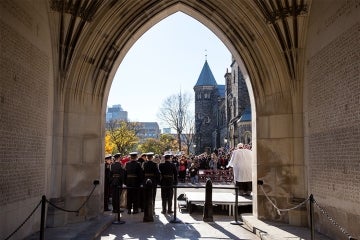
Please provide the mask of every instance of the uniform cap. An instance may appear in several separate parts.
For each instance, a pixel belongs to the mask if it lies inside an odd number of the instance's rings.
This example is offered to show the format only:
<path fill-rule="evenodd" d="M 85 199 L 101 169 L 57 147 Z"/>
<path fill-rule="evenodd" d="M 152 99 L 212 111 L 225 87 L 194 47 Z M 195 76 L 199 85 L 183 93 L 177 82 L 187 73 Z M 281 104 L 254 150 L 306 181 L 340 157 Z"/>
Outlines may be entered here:
<path fill-rule="evenodd" d="M 112 157 L 112 155 L 109 155 L 105 156 L 106 161 L 107 159 L 111 159 Z"/>
<path fill-rule="evenodd" d="M 164 156 L 173 156 L 173 153 L 170 151 L 168 151 L 164 153 Z"/>
<path fill-rule="evenodd" d="M 148 156 L 153 156 L 154 154 L 154 152 L 149 152 L 145 154 Z"/>
<path fill-rule="evenodd" d="M 171 153 L 165 153 L 164 156 L 165 158 L 169 158 L 174 155 Z"/>
<path fill-rule="evenodd" d="M 138 155 L 138 152 L 130 152 L 129 155 L 132 156 Z"/>
<path fill-rule="evenodd" d="M 114 156 L 114 158 L 118 158 L 122 155 L 120 153 L 116 153 Z"/>

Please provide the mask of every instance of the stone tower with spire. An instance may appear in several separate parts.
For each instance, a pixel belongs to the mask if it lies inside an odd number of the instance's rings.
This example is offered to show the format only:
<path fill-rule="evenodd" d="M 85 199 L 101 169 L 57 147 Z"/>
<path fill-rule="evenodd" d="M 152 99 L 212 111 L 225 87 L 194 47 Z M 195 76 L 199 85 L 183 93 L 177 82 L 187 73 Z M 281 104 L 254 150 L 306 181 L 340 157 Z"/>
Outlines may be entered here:
<path fill-rule="evenodd" d="M 216 114 L 214 111 L 214 105 L 216 105 L 219 98 L 219 87 L 214 77 L 206 59 L 203 67 L 196 83 L 194 87 L 195 97 L 195 137 L 194 141 L 196 146 L 195 145 L 195 150 L 196 154 L 207 152 L 211 152 L 212 148 L 214 148 L 212 141 L 212 135 L 217 123 Z"/>

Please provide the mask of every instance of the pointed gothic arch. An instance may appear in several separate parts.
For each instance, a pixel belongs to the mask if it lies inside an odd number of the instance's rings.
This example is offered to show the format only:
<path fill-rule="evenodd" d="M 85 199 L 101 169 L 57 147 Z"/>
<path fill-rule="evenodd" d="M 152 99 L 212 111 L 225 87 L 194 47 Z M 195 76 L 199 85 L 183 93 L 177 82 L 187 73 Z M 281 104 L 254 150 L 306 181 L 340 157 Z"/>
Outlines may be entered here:
<path fill-rule="evenodd" d="M 209 2 L 189 1 L 169 1 L 165 2 L 155 2 L 151 4 L 136 4 L 132 2 L 116 3 L 105 2 L 97 7 L 96 11 L 89 6 L 90 18 L 80 17 L 85 15 L 74 16 L 74 12 L 67 12 L 54 8 L 53 15 L 59 15 L 61 22 L 68 22 L 68 26 L 61 28 L 59 36 L 65 35 L 70 36 L 69 45 L 59 49 L 59 55 L 65 65 L 58 64 L 61 75 L 58 79 L 63 90 L 66 108 L 66 112 L 71 112 L 81 104 L 98 106 L 91 115 L 98 113 L 105 114 L 106 104 L 112 81 L 118 67 L 132 45 L 149 29 L 158 22 L 176 12 L 180 11 L 202 23 L 213 32 L 228 48 L 238 63 L 248 87 L 252 109 L 253 123 L 253 147 L 255 159 L 257 155 L 257 126 L 256 122 L 258 110 L 265 115 L 291 115 L 296 110 L 292 110 L 292 81 L 301 82 L 301 79 L 292 79 L 286 65 L 287 59 L 280 54 L 279 39 L 255 2 L 249 2 L 245 1 L 231 6 L 225 3 L 220 2 L 215 5 Z M 70 115 L 65 117 L 65 121 L 69 121 L 70 129 L 74 121 Z M 254 196 L 254 214 L 258 212 L 257 203 L 258 199 Z M 258 176 L 255 168 L 254 175 L 254 188 L 256 193 L 256 180 Z M 81 138 L 83 142 L 90 137 L 78 136 L 73 136 L 71 138 Z M 80 18 L 76 26 L 75 18 Z M 72 135 L 72 130 L 64 129 Z M 85 153 L 79 155 L 79 158 L 83 158 Z M 288 116 L 283 121 L 289 121 Z M 291 130 L 288 134 L 292 137 Z M 263 120 L 268 121 L 266 116 Z M 102 126 L 97 123 L 96 127 Z M 64 42 L 59 38 L 59 42 Z M 96 140 L 96 135 L 92 134 Z M 269 127 L 265 126 L 265 130 Z M 260 211 L 268 211 L 264 209 Z"/>
<path fill-rule="evenodd" d="M 256 160 L 255 175 L 264 181 L 264 190 L 282 208 L 305 198 L 311 193 L 317 194 L 319 202 L 330 209 L 340 225 L 348 226 L 352 233 L 358 234 L 360 230 L 352 228 L 351 223 L 359 219 L 359 179 L 348 179 L 357 173 L 359 136 L 358 71 L 359 60 L 354 52 L 359 52 L 359 1 L 345 1 L 329 0 L 330 2 L 303 0 L 293 1 L 257 0 L 251 1 L 219 0 L 136 0 L 126 1 L 104 0 L 40 0 L 33 4 L 25 0 L 1 1 L 0 10 L 1 55 L 0 96 L 1 119 L 2 155 L 6 166 L 13 170 L 12 161 L 13 157 L 31 167 L 37 175 L 31 175 L 25 184 L 20 184 L 16 176 L 28 176 L 27 168 L 15 168 L 17 175 L 12 175 L 5 172 L 0 175 L 5 182 L 5 193 L 1 197 L 1 208 L 6 214 L 0 219 L 3 229 L 14 229 L 16 222 L 7 220 L 6 216 L 22 217 L 21 213 L 28 212 L 43 192 L 53 201 L 69 208 L 75 207 L 87 197 L 89 185 L 96 179 L 102 179 L 103 150 L 105 107 L 111 83 L 117 68 L 130 48 L 140 36 L 156 23 L 175 12 L 181 11 L 201 22 L 215 33 L 228 48 L 238 63 L 253 97 L 251 101 L 253 125 Z M 267 199 L 259 190 L 254 196 L 254 215 L 259 218 L 279 221 L 300 225 L 307 225 L 307 218 L 305 209 L 278 216 L 274 207 L 266 205 Z M 101 213 L 102 192 L 98 189 L 79 215 L 57 213 L 48 218 L 51 223 L 58 224 L 80 221 L 94 217 Z M 316 226 L 329 234 L 340 238 L 340 234 L 329 224 L 321 222 Z M 33 231 L 38 223 L 34 221 L 23 232 L 22 237 Z M 328 143 L 337 138 L 342 147 L 335 149 Z M 8 195 L 15 200 L 10 205 L 7 201 Z M 40 143 L 42 147 L 34 146 L 34 138 Z M 331 102 L 334 98 L 333 93 L 337 97 L 336 106 Z M 16 151 L 26 144 L 22 154 Z M 9 138 L 14 147 L 9 148 Z M 16 186 L 17 191 L 12 191 L 12 186 Z M 14 98 L 20 93 L 24 97 Z M 337 168 L 341 164 L 344 168 Z"/>

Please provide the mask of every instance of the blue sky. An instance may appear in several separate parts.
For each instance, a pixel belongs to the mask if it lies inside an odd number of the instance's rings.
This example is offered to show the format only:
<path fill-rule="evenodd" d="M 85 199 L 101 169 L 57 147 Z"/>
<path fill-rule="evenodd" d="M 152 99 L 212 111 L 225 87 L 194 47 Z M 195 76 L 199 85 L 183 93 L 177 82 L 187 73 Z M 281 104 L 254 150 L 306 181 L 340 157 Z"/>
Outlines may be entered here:
<path fill-rule="evenodd" d="M 120 65 L 113 81 L 108 98 L 108 107 L 117 104 L 121 104 L 122 108 L 128 112 L 129 121 L 150 122 L 158 122 L 161 129 L 168 126 L 157 118 L 158 112 L 164 99 L 174 94 L 178 94 L 180 90 L 194 96 L 193 88 L 199 76 L 206 58 L 211 69 L 218 84 L 224 84 L 224 76 L 231 63 L 231 54 L 222 42 L 212 31 L 196 20 L 182 13 L 178 12 L 161 21 L 142 35 L 129 51 Z"/>

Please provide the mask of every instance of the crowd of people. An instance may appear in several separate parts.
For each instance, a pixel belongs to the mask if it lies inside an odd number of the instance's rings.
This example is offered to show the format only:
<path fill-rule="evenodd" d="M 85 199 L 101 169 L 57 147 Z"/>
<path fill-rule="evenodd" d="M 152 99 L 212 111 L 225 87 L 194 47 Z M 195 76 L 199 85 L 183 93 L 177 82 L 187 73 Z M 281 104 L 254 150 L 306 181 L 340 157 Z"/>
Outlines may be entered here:
<path fill-rule="evenodd" d="M 199 184 L 199 171 L 204 170 L 210 170 L 214 172 L 231 168 L 234 176 L 234 182 L 239 188 L 242 194 L 247 195 L 251 193 L 251 145 L 245 145 L 241 143 L 234 149 L 223 150 L 225 148 L 216 149 L 211 153 L 205 153 L 198 155 L 174 155 L 170 152 L 163 155 L 155 154 L 152 152 L 140 154 L 133 152 L 126 156 L 121 156 L 120 152 L 112 156 L 109 155 L 105 157 L 105 169 L 104 210 L 109 212 L 109 201 L 111 197 L 114 214 L 121 211 L 120 205 L 123 188 L 126 187 L 126 206 L 128 214 L 135 214 L 144 211 L 144 188 L 145 184 L 149 184 L 148 180 L 151 179 L 152 193 L 152 204 L 154 213 L 155 200 L 158 184 L 161 188 L 162 213 L 172 214 L 173 188 L 170 186 L 177 185 L 179 181 L 184 183 L 188 181 L 192 184 Z M 245 164 L 244 157 L 246 159 L 249 164 Z"/>
<path fill-rule="evenodd" d="M 150 186 L 152 194 L 152 212 L 154 212 L 156 194 L 158 185 L 161 185 L 161 196 L 163 204 L 162 214 L 173 213 L 172 208 L 173 185 L 177 185 L 178 179 L 178 171 L 175 165 L 171 161 L 171 154 L 167 154 L 163 155 L 164 161 L 158 163 L 155 161 L 158 156 L 154 157 L 155 153 L 149 152 L 151 153 L 141 154 L 139 158 L 137 152 L 132 152 L 127 156 L 123 158 L 119 152 L 113 156 L 110 155 L 105 157 L 104 210 L 109 212 L 109 201 L 111 197 L 114 214 L 120 212 L 120 206 L 123 189 L 126 186 L 126 208 L 128 214 L 136 214 L 145 209 L 145 194 L 143 186 Z"/>

